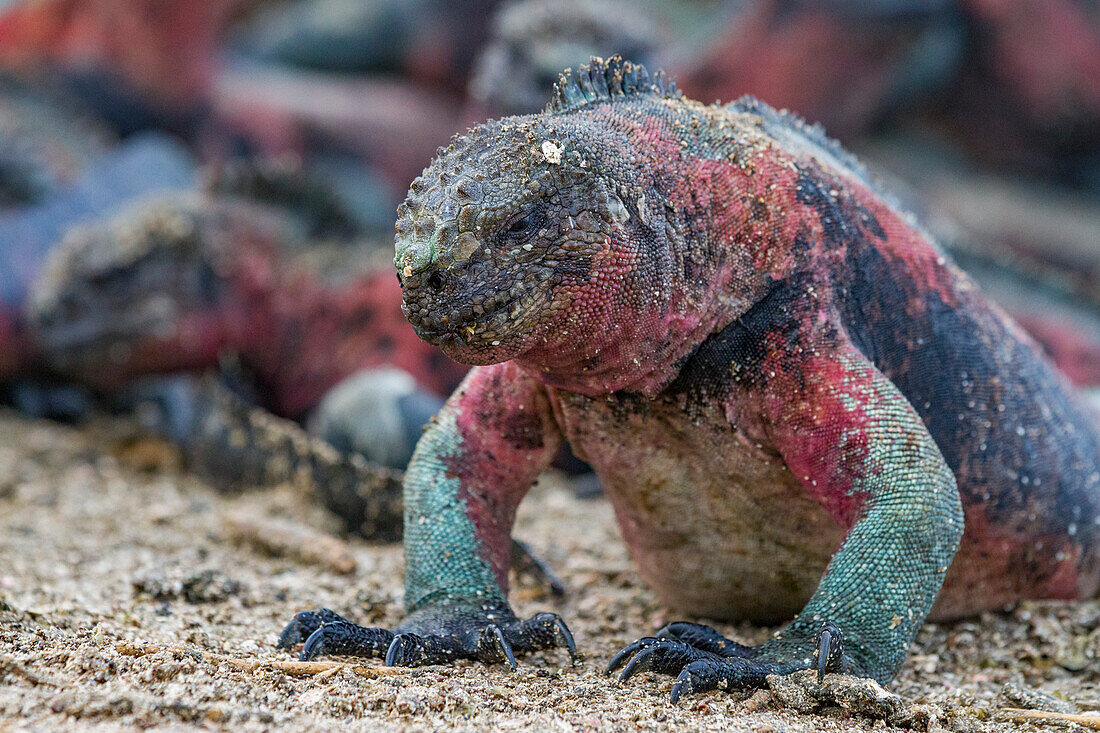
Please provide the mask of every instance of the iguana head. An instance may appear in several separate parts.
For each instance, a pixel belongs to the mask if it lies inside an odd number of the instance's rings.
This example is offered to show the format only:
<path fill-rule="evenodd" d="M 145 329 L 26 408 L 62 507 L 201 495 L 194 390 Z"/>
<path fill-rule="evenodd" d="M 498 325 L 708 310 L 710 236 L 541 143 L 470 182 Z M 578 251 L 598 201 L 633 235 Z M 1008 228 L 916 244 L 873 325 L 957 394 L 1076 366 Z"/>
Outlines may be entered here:
<path fill-rule="evenodd" d="M 639 287 L 641 249 L 647 227 L 643 187 L 625 194 L 638 179 L 638 163 L 632 160 L 628 135 L 611 125 L 594 124 L 586 115 L 598 107 L 604 112 L 633 96 L 676 97 L 675 86 L 618 57 L 563 74 L 548 108 L 541 114 L 490 121 L 451 141 L 416 181 L 398 212 L 395 262 L 403 290 L 403 309 L 419 335 L 462 363 L 493 364 L 537 351 L 546 362 L 593 360 L 601 348 L 600 334 L 629 320 L 622 312 L 627 306 L 639 314 L 660 289 Z M 603 342 L 605 354 L 613 344 Z"/>
<path fill-rule="evenodd" d="M 222 349 L 242 349 L 241 335 L 261 332 L 266 324 L 253 316 L 259 309 L 284 222 L 276 216 L 239 202 L 215 202 L 190 193 L 137 201 L 114 216 L 74 228 L 54 249 L 31 293 L 26 313 L 43 352 L 56 369 L 99 386 L 110 387 L 137 374 L 186 369 L 215 363 Z"/>

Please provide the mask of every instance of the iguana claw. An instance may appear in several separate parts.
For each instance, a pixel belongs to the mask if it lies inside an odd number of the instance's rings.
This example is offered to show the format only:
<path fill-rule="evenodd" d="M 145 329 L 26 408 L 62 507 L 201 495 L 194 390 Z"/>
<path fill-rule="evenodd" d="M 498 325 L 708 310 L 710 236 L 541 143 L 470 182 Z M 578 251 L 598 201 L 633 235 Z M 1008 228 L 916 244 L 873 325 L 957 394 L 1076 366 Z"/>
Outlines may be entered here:
<path fill-rule="evenodd" d="M 651 671 L 666 674 L 676 674 L 687 665 L 696 661 L 715 656 L 710 652 L 700 650 L 684 642 L 673 639 L 656 639 L 653 643 L 643 646 L 625 665 L 619 679 L 624 682 L 637 673 Z"/>
<path fill-rule="evenodd" d="M 324 654 L 345 654 L 363 656 L 377 656 L 390 645 L 393 633 L 385 629 L 358 626 L 328 609 L 322 609 L 317 612 L 304 612 L 297 615 L 280 636 L 278 648 L 291 647 L 301 635 L 301 630 L 313 628 L 305 640 L 299 657 L 300 661 L 308 661 Z"/>
<path fill-rule="evenodd" d="M 329 609 L 323 608 L 315 611 L 301 612 L 297 614 L 281 633 L 276 646 L 277 649 L 288 649 L 297 644 L 305 642 L 322 624 L 345 621 L 345 619 Z"/>
<path fill-rule="evenodd" d="M 417 628 L 432 629 L 431 633 L 395 632 L 382 628 L 359 626 L 327 609 L 298 613 L 280 636 L 277 648 L 288 648 L 305 638 L 299 659 L 306 661 L 323 654 L 337 654 L 381 658 L 386 666 L 417 666 L 446 663 L 462 658 L 477 660 L 487 664 L 505 662 L 513 670 L 517 669 L 516 655 L 553 647 L 565 648 L 574 662 L 576 657 L 576 645 L 568 628 L 560 617 L 551 613 L 541 613 L 522 621 L 509 614 L 500 622 L 485 622 L 472 614 L 458 614 L 442 623 L 416 624 Z"/>
<path fill-rule="evenodd" d="M 818 632 L 815 639 L 816 647 L 814 654 L 814 665 L 817 672 L 817 682 L 822 682 L 826 671 L 832 671 L 840 662 L 843 654 L 840 629 L 831 622 L 826 622 Z"/>
<path fill-rule="evenodd" d="M 643 637 L 625 647 L 613 656 L 605 670 L 604 674 L 609 675 L 620 668 L 637 653 L 643 649 L 655 644 L 659 639 L 656 637 Z"/>
<path fill-rule="evenodd" d="M 503 633 L 499 626 L 494 624 L 484 628 L 478 642 L 478 656 L 484 662 L 498 661 L 502 656 L 513 671 L 517 670 L 517 662 L 511 646 L 505 638 Z"/>
<path fill-rule="evenodd" d="M 670 624 L 658 631 L 656 637 L 646 637 L 630 644 L 613 657 L 606 670 L 607 675 L 622 667 L 619 681 L 625 681 L 641 672 L 649 671 L 677 676 L 669 697 L 674 704 L 684 695 L 720 689 L 729 691 L 762 687 L 770 674 L 786 674 L 812 666 L 821 678 L 825 672 L 847 670 L 847 663 L 841 644 L 841 632 L 836 624 L 827 621 L 812 639 L 814 649 L 812 661 L 805 656 L 811 638 L 789 634 L 786 638 L 774 639 L 757 647 L 746 646 L 725 638 L 711 627 L 686 623 Z"/>

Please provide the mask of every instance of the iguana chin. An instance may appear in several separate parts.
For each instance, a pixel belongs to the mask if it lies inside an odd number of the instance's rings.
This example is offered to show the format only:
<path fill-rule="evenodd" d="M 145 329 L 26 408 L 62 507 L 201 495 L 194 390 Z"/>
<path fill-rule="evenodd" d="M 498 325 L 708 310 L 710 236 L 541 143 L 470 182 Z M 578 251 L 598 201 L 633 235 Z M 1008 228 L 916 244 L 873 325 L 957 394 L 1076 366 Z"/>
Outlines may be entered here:
<path fill-rule="evenodd" d="M 625 648 L 609 665 L 625 678 L 646 669 L 678 676 L 671 694 L 758 686 L 769 673 L 844 670 L 886 682 L 894 676 L 925 617 L 955 618 L 1029 598 L 1093 598 L 1100 587 L 1100 439 L 1096 423 L 1022 330 L 992 304 L 849 155 L 815 128 L 752 99 L 710 107 L 685 99 L 660 75 L 614 57 L 564 73 L 544 113 L 488 122 L 453 140 L 414 183 L 397 219 L 396 260 L 405 313 L 421 337 L 475 367 L 422 437 L 405 478 L 406 621 L 395 630 L 359 627 L 326 610 L 296 615 L 286 633 L 306 640 L 302 658 L 335 652 L 384 656 L 387 664 L 418 665 L 468 658 L 514 661 L 514 653 L 574 644 L 562 619 L 550 613 L 519 621 L 506 601 L 509 536 L 517 505 L 563 439 L 595 468 L 641 574 L 669 607 L 698 617 L 790 623 L 759 647 L 743 646 L 704 626 L 677 622 Z"/>

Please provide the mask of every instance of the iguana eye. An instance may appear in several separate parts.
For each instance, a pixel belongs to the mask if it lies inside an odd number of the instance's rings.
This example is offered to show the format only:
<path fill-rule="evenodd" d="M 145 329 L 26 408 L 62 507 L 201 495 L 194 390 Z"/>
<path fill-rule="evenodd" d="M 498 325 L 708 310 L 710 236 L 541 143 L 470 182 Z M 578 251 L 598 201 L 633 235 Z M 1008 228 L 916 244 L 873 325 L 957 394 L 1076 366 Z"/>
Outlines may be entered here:
<path fill-rule="evenodd" d="M 509 235 L 519 235 L 527 232 L 530 228 L 530 214 L 512 223 L 508 230 Z"/>
<path fill-rule="evenodd" d="M 506 238 L 513 243 L 524 243 L 534 237 L 541 227 L 545 218 L 544 208 L 536 205 L 528 210 L 521 216 L 511 222 L 505 231 Z"/>

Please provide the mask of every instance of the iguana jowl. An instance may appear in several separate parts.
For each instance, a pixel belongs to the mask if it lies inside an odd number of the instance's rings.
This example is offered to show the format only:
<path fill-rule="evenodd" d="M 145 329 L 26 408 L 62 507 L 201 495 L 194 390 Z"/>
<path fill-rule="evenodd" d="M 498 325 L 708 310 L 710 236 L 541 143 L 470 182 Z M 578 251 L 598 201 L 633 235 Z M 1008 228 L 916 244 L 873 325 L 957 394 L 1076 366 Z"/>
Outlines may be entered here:
<path fill-rule="evenodd" d="M 750 99 L 710 107 L 685 99 L 660 76 L 614 57 L 565 74 L 543 114 L 486 122 L 440 151 L 399 210 L 396 260 L 407 316 L 422 337 L 475 368 L 423 436 L 405 478 L 406 620 L 395 632 L 354 626 L 328 611 L 300 613 L 290 627 L 309 637 L 303 657 L 331 651 L 384 655 L 388 664 L 433 664 L 460 657 L 514 661 L 512 653 L 573 643 L 563 622 L 550 613 L 519 621 L 506 603 L 509 536 L 517 504 L 563 440 L 595 467 L 643 577 L 671 608 L 698 616 L 792 622 L 764 644 L 747 648 L 696 624 L 674 624 L 628 647 L 611 662 L 626 677 L 646 669 L 680 675 L 672 694 L 762 684 L 765 676 L 814 666 L 890 680 L 925 616 L 958 617 L 1030 597 L 1092 597 L 1100 586 L 1100 447 L 1097 424 L 1023 332 L 987 300 L 914 221 L 877 187 L 860 165 L 816 128 Z"/>

